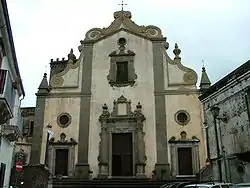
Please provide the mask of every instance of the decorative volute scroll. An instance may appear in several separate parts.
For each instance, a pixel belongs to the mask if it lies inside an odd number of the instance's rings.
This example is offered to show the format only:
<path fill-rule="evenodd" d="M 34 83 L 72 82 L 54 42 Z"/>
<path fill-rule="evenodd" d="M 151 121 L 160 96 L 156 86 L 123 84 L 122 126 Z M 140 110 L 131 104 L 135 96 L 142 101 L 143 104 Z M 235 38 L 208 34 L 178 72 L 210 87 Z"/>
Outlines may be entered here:
<path fill-rule="evenodd" d="M 155 26 L 150 25 L 148 26 L 140 26 L 135 23 L 131 20 L 132 17 L 131 12 L 127 11 L 118 11 L 114 13 L 114 20 L 109 27 L 101 29 L 102 28 L 94 28 L 90 30 L 86 33 L 84 42 L 86 43 L 91 42 L 95 42 L 113 34 L 120 30 L 124 30 L 139 36 L 146 38 L 150 40 L 167 40 L 163 37 L 161 29 Z"/>
<path fill-rule="evenodd" d="M 180 138 L 178 139 L 175 138 L 177 137 L 172 136 L 169 140 L 168 142 L 173 144 L 176 143 L 174 144 L 179 143 L 199 143 L 200 141 L 196 136 L 192 136 L 192 138 L 187 138 L 187 133 L 184 131 L 183 130 L 180 134 Z"/>
<path fill-rule="evenodd" d="M 103 110 L 102 114 L 99 117 L 99 121 L 101 122 L 105 122 L 107 123 L 111 121 L 112 122 L 123 119 L 129 119 L 131 120 L 143 122 L 146 119 L 141 110 L 142 108 L 142 106 L 139 102 L 136 106 L 136 110 L 133 112 L 132 113 L 131 106 L 131 101 L 126 98 L 122 95 L 116 100 L 118 101 L 114 100 L 113 105 L 113 110 L 111 113 L 108 111 L 108 107 L 105 102 L 102 108 Z"/>
<path fill-rule="evenodd" d="M 75 139 L 71 138 L 70 137 L 69 142 L 66 138 L 66 134 L 65 133 L 61 133 L 60 135 L 60 139 L 57 141 L 56 142 L 54 137 L 52 137 L 49 141 L 49 143 L 52 145 L 77 145 L 77 143 Z"/>
<path fill-rule="evenodd" d="M 79 67 L 80 63 L 80 61 L 81 57 L 77 59 L 73 52 L 73 49 L 71 49 L 69 54 L 68 55 L 68 60 L 65 60 L 64 58 L 60 61 L 58 57 L 56 60 L 56 61 L 51 60 L 51 78 L 50 83 L 51 87 L 55 87 L 54 88 L 58 87 L 62 87 L 64 82 L 63 76 L 68 73 L 69 70 L 71 69 L 75 69 Z"/>
<path fill-rule="evenodd" d="M 167 53 L 167 51 L 166 51 L 169 47 L 169 43 L 165 42 L 163 44 L 163 52 L 166 58 L 167 63 L 170 63 L 171 65 L 175 65 L 181 70 L 185 72 L 184 76 L 183 74 L 183 79 L 184 83 L 182 84 L 191 85 L 196 85 L 198 78 L 198 76 L 196 72 L 192 69 L 184 66 L 181 62 L 181 56 L 180 58 L 181 50 L 179 48 L 177 43 L 175 43 L 175 47 L 173 51 L 174 55 L 175 55 L 174 60 L 171 59 Z"/>

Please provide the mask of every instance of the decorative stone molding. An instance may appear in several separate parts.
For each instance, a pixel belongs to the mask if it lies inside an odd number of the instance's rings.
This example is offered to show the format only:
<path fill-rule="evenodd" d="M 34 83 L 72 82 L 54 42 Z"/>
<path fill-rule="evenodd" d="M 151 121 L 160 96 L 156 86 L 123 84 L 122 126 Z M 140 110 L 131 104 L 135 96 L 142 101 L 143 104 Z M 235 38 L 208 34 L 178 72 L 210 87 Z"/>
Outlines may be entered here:
<path fill-rule="evenodd" d="M 57 118 L 57 123 L 61 128 L 65 128 L 69 126 L 71 123 L 72 118 L 70 114 L 65 112 L 63 113 L 61 113 Z"/>
<path fill-rule="evenodd" d="M 164 44 L 163 42 L 163 52 L 166 58 L 167 63 L 170 63 L 171 65 L 175 65 L 181 70 L 185 72 L 185 75 L 184 73 L 183 78 L 184 84 L 189 85 L 196 85 L 198 79 L 198 75 L 197 74 L 193 69 L 186 67 L 181 63 L 181 59 L 180 55 L 181 51 L 178 46 L 176 42 L 175 45 L 175 50 L 174 48 L 173 52 L 175 56 L 174 60 L 171 59 L 167 53 L 167 51 L 165 51 L 169 48 L 169 44 L 165 42 Z"/>
<path fill-rule="evenodd" d="M 66 136 L 63 132 L 60 136 L 60 140 L 57 141 L 56 142 L 54 137 L 52 137 L 49 142 L 51 145 L 77 145 L 77 143 L 75 139 L 71 138 L 70 137 L 69 142 L 66 138 Z"/>
<path fill-rule="evenodd" d="M 199 148 L 199 142 L 201 141 L 194 136 L 190 139 L 186 137 L 187 135 L 188 134 L 184 131 L 183 131 L 179 134 L 182 136 L 178 139 L 177 140 L 174 136 L 170 138 L 169 142 L 170 146 L 171 161 L 172 167 L 171 172 L 172 170 L 172 177 L 175 179 L 179 177 L 180 177 L 178 167 L 179 169 L 178 158 L 178 148 L 187 148 L 187 147 L 191 148 L 192 156 L 192 160 L 193 174 L 189 176 L 193 176 L 192 177 L 199 171 L 200 167 Z"/>
<path fill-rule="evenodd" d="M 69 161 L 68 162 L 68 176 L 72 177 L 73 176 L 75 161 L 75 147 L 78 143 L 72 138 L 69 139 L 69 142 L 66 138 L 66 134 L 62 133 L 61 132 L 60 138 L 59 140 L 55 142 L 55 138 L 51 138 L 49 142 L 48 161 L 50 162 L 48 163 L 49 169 L 50 171 L 53 176 L 56 176 L 55 171 L 56 152 L 57 149 L 68 149 L 69 153 L 68 154 Z"/>
<path fill-rule="evenodd" d="M 98 41 L 115 33 L 121 30 L 124 30 L 147 39 L 152 40 L 165 40 L 160 29 L 160 28 L 151 25 L 147 26 L 140 26 L 135 23 L 131 20 L 132 14 L 131 16 L 131 12 L 127 11 L 118 11 L 114 13 L 114 20 L 109 27 L 101 29 L 102 28 L 95 28 L 91 29 L 86 33 L 84 42 L 87 43 L 87 42 L 91 42 L 93 43 Z"/>
<path fill-rule="evenodd" d="M 13 142 L 18 140 L 18 139 L 22 134 L 19 129 L 18 126 L 14 125 L 5 125 L 7 124 L 3 125 L 3 129 L 2 131 L 3 135 L 9 142 Z"/>
<path fill-rule="evenodd" d="M 21 113 L 22 117 L 27 117 L 36 115 L 35 114 L 35 107 L 24 107 L 26 108 L 21 108 Z"/>
<path fill-rule="evenodd" d="M 63 76 L 71 69 L 75 69 L 79 67 L 80 63 L 81 55 L 79 59 L 76 59 L 75 55 L 73 53 L 73 49 L 71 49 L 70 53 L 68 55 L 68 61 L 66 66 L 63 71 L 59 72 L 60 73 L 55 73 L 51 78 L 51 79 L 50 83 L 51 87 L 62 87 L 62 86 L 64 82 Z"/>
<path fill-rule="evenodd" d="M 118 87 L 133 86 L 137 77 L 134 67 L 134 58 L 135 54 L 133 51 L 129 50 L 125 51 L 126 49 L 125 47 L 126 43 L 126 39 L 122 38 L 119 38 L 117 42 L 120 47 L 119 48 L 119 52 L 114 51 L 109 55 L 110 57 L 110 67 L 109 74 L 107 77 L 108 81 L 109 79 L 109 83 L 112 87 L 114 86 Z M 127 62 L 128 64 L 128 80 L 123 82 L 117 82 L 117 77 L 116 79 L 117 73 L 117 67 L 116 67 L 118 62 Z"/>
<path fill-rule="evenodd" d="M 112 133 L 132 133 L 134 141 L 133 152 L 133 168 L 134 176 L 141 178 L 145 178 L 145 167 L 147 158 L 145 154 L 145 147 L 143 127 L 143 123 L 146 119 L 142 112 L 142 106 L 139 102 L 136 106 L 136 110 L 132 113 L 131 106 L 131 101 L 127 100 L 123 95 L 116 100 L 113 104 L 113 111 L 110 113 L 106 104 L 103 105 L 103 111 L 98 120 L 101 122 L 101 131 L 100 135 L 101 139 L 99 146 L 99 154 L 98 158 L 99 164 L 99 173 L 98 178 L 106 178 L 112 175 L 111 168 L 112 170 L 112 150 L 110 149 L 112 145 Z"/>
<path fill-rule="evenodd" d="M 190 114 L 185 110 L 180 110 L 176 112 L 174 116 L 175 120 L 178 124 L 183 126 L 188 124 L 190 121 Z"/>

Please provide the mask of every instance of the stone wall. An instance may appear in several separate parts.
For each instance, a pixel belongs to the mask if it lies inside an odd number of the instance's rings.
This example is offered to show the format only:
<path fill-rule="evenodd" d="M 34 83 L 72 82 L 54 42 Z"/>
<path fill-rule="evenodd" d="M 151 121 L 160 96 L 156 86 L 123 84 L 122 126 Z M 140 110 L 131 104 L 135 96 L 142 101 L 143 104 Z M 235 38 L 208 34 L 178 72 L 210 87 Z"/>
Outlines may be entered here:
<path fill-rule="evenodd" d="M 216 143 L 214 125 L 214 120 L 211 111 L 212 106 L 216 105 L 220 108 L 220 112 L 219 117 L 228 120 L 226 121 L 220 120 L 216 120 L 218 128 L 219 145 L 221 149 L 221 153 L 220 154 L 225 156 L 226 161 L 222 161 L 222 170 L 224 175 L 223 178 L 224 179 L 232 180 L 232 182 L 238 182 L 248 180 L 249 182 L 249 163 L 245 162 L 241 162 L 236 158 L 235 153 L 242 153 L 246 152 L 250 150 L 250 140 L 249 138 L 250 134 L 250 130 L 247 103 L 247 99 L 246 92 L 250 85 L 250 80 L 249 71 L 236 79 L 229 80 L 227 84 L 223 87 L 218 89 L 211 95 L 205 99 L 203 99 L 204 104 L 205 116 L 206 122 L 208 126 L 209 143 L 211 160 L 217 157 L 216 147 Z M 238 172 L 239 164 L 243 165 L 244 171 L 243 173 Z M 216 178 L 216 171 L 218 170 L 214 167 L 214 175 Z M 218 165 L 215 162 L 214 166 Z"/>

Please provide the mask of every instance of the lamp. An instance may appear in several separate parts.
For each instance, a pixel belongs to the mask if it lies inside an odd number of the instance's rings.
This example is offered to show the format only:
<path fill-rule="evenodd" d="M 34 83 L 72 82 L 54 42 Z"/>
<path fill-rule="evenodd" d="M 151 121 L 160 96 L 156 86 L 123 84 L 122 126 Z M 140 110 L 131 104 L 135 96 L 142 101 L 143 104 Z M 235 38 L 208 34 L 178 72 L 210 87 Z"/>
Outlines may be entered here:
<path fill-rule="evenodd" d="M 215 118 L 219 116 L 220 108 L 218 106 L 214 106 L 211 108 L 211 112 L 213 116 L 214 118 L 215 116 Z"/>
<path fill-rule="evenodd" d="M 212 114 L 214 118 L 220 120 L 225 123 L 229 122 L 228 121 L 228 119 L 225 113 L 223 113 L 222 117 L 219 117 L 220 109 L 218 106 L 214 106 L 210 109 Z"/>
<path fill-rule="evenodd" d="M 205 163 L 207 167 L 210 166 L 211 162 L 210 164 L 210 159 L 208 157 L 205 162 Z"/>
<path fill-rule="evenodd" d="M 212 107 L 211 108 L 211 112 L 213 116 L 214 122 L 215 139 L 216 143 L 217 156 L 217 160 L 219 175 L 219 180 L 222 181 L 222 168 L 220 158 L 220 153 L 219 140 L 217 127 L 216 118 L 217 120 L 219 115 L 220 109 L 218 106 L 214 106 Z"/>

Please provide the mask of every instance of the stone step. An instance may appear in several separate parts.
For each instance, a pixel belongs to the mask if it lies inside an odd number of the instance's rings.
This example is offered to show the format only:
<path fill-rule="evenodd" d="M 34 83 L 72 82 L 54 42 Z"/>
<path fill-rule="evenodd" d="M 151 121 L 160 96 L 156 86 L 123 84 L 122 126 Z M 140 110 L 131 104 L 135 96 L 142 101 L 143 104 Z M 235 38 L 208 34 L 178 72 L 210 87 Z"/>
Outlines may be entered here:
<path fill-rule="evenodd" d="M 53 180 L 53 188 L 81 188 L 79 187 L 86 188 L 116 188 L 159 188 L 164 185 L 174 185 L 170 187 L 173 188 L 180 188 L 183 186 L 176 186 L 181 184 L 180 183 L 180 182 L 161 181 L 143 180 L 131 180 L 125 179 L 127 180 L 122 179 L 98 180 L 83 181 L 77 180 L 67 179 L 63 179 L 61 180 Z"/>

